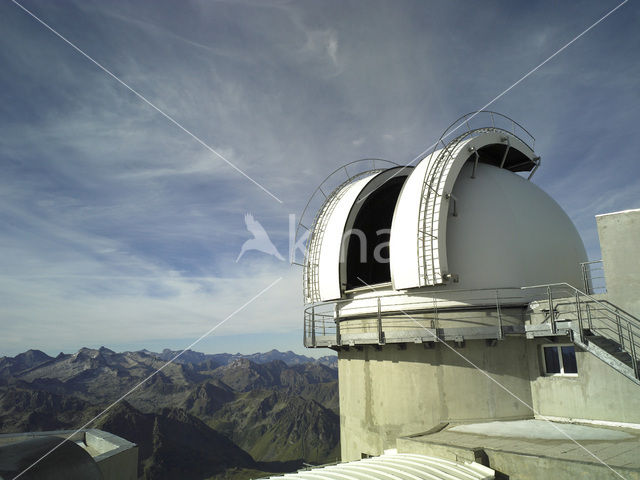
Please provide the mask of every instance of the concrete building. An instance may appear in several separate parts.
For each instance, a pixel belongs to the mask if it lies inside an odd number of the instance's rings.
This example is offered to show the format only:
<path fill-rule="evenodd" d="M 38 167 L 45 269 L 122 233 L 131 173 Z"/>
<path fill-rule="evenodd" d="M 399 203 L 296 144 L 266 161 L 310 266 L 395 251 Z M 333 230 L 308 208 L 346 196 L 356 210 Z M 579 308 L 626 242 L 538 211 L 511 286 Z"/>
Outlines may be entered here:
<path fill-rule="evenodd" d="M 637 356 L 640 346 L 640 210 L 597 216 L 603 263 L 588 262 L 582 240 L 570 219 L 557 203 L 530 180 L 542 162 L 534 150 L 534 138 L 516 122 L 492 111 L 462 117 L 444 133 L 435 149 L 414 167 L 400 167 L 378 159 L 354 162 L 330 175 L 318 188 L 304 211 L 299 228 L 310 230 L 303 267 L 305 307 L 304 343 L 309 348 L 330 348 L 338 352 L 342 461 L 381 455 L 386 450 L 483 463 L 512 478 L 574 478 L 603 478 L 623 472 L 625 478 L 640 478 L 640 460 L 636 459 L 640 446 L 640 385 Z M 595 269 L 603 264 L 607 291 L 594 292 Z M 504 435 L 511 429 L 523 435 Z"/>
<path fill-rule="evenodd" d="M 94 429 L 77 431 L 59 431 L 0 434 L 0 479 L 12 479 L 20 474 L 20 479 L 57 480 L 137 480 L 138 449 L 137 445 L 110 433 Z"/>

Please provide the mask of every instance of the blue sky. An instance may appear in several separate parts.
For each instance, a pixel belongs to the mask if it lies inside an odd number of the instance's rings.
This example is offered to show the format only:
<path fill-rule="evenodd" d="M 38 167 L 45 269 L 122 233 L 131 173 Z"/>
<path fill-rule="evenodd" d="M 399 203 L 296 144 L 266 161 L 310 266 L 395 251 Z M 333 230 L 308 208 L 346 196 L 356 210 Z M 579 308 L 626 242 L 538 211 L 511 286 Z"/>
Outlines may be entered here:
<path fill-rule="evenodd" d="M 235 261 L 247 235 L 243 214 L 250 212 L 263 224 L 284 256 L 288 247 L 288 214 L 299 214 L 312 190 L 333 169 L 357 158 L 376 157 L 406 164 L 435 141 L 450 123 L 464 113 L 477 110 L 618 4 L 614 2 L 308 1 L 55 2 L 25 0 L 21 3 L 282 200 L 274 200 L 9 1 L 0 3 L 0 326 L 0 356 L 38 347 L 49 353 L 102 345 L 117 349 L 183 348 L 280 276 L 283 280 L 196 347 L 200 351 L 261 351 L 277 348 L 303 352 L 301 270 L 257 251 Z M 534 136 L 543 165 L 532 180 L 557 200 L 577 225 L 591 258 L 599 258 L 595 214 L 640 207 L 640 181 L 638 120 L 640 93 L 640 14 L 637 4 L 629 2 L 490 107 L 521 122 Z"/>

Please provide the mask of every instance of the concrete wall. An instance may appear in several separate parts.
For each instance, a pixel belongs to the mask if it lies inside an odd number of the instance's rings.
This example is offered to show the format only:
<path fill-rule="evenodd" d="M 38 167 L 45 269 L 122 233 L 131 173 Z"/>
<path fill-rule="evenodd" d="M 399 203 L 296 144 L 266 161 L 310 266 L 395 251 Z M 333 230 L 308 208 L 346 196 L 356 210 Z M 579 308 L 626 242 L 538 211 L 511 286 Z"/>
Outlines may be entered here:
<path fill-rule="evenodd" d="M 606 283 L 609 300 L 640 319 L 640 209 L 596 216 L 598 232 L 600 243 Z"/>
<path fill-rule="evenodd" d="M 456 354 L 461 353 L 536 411 L 540 415 L 565 419 L 640 424 L 640 411 L 637 407 L 640 387 L 588 352 L 577 351 L 578 376 L 545 376 L 542 369 L 541 345 L 549 342 L 543 339 L 527 340 L 522 337 L 508 337 L 491 348 L 482 340 L 467 341 L 464 348 L 452 350 L 439 343 L 429 350 L 418 344 L 407 344 L 406 350 L 399 349 L 398 345 L 385 345 L 378 351 L 371 345 L 338 353 L 342 461 L 359 459 L 362 454 L 379 455 L 383 450 L 396 447 L 396 438 L 426 431 L 442 422 L 465 422 L 492 419 L 531 418 L 535 413 Z"/>
<path fill-rule="evenodd" d="M 135 444 L 113 434 L 95 429 L 86 430 L 85 440 L 88 450 L 92 453 L 104 480 L 136 480 L 138 477 L 137 473 L 138 467 L 138 446 Z"/>
<path fill-rule="evenodd" d="M 530 409 L 485 376 L 450 349 L 441 344 L 436 344 L 433 349 L 426 349 L 422 344 L 407 344 L 406 350 L 400 350 L 398 345 L 387 345 L 378 350 L 371 346 L 338 352 L 342 461 L 360 459 L 362 453 L 375 455 L 382 454 L 384 449 L 396 447 L 396 437 L 425 431 L 443 421 L 473 421 L 487 419 L 531 418 L 533 414 Z M 495 347 L 488 347 L 483 340 L 467 341 L 465 347 L 456 350 L 488 373 L 527 404 L 531 404 L 531 398 L 526 339 L 513 337 L 498 342 Z"/>
<path fill-rule="evenodd" d="M 640 394 L 640 387 L 605 363 L 590 353 L 576 348 L 578 375 L 574 377 L 568 376 L 544 376 L 541 365 L 541 345 L 550 343 L 543 340 L 530 340 L 527 346 L 531 380 L 531 394 L 534 408 L 540 415 L 578 420 L 598 420 L 602 421 L 640 424 L 640 410 L 637 405 Z M 564 343 L 570 343 L 567 337 Z"/>

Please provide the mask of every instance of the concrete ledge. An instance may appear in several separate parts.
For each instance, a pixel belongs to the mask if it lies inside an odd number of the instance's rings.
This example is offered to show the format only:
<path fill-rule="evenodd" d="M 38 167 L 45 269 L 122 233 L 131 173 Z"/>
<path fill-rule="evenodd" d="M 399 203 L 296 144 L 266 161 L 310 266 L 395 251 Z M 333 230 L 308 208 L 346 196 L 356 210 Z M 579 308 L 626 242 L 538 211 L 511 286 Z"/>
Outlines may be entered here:
<path fill-rule="evenodd" d="M 69 441 L 78 442 L 84 442 L 85 432 L 81 431 L 76 433 L 74 430 L 57 430 L 55 431 L 33 432 L 0 434 L 0 446 L 3 445 L 18 443 L 24 441 L 34 438 L 55 436 L 60 438 L 61 440 L 66 439 L 71 435 L 72 435 Z"/>
<path fill-rule="evenodd" d="M 83 447 L 90 455 L 102 474 L 104 480 L 136 480 L 138 467 L 138 448 L 136 444 L 110 433 L 95 429 L 89 429 L 80 431 L 66 430 L 4 434 L 0 434 L 0 445 L 18 444 L 29 439 L 47 437 L 58 437 L 61 441 L 66 439 Z"/>
<path fill-rule="evenodd" d="M 474 461 L 485 465 L 515 480 L 537 480 L 541 478 L 552 478 L 556 480 L 573 480 L 577 479 L 596 480 L 621 476 L 627 480 L 640 480 L 640 460 L 637 455 L 640 445 L 640 435 L 632 430 L 624 429 L 625 435 L 632 437 L 625 440 L 582 440 L 578 442 L 540 438 L 509 437 L 458 432 L 447 429 L 441 430 L 434 428 L 428 433 L 402 437 L 397 439 L 397 452 L 429 455 L 457 461 Z M 615 431 L 621 433 L 621 429 L 604 428 L 607 432 Z M 502 422 L 506 427 L 510 422 Z M 596 431 L 598 427 L 591 427 Z"/>

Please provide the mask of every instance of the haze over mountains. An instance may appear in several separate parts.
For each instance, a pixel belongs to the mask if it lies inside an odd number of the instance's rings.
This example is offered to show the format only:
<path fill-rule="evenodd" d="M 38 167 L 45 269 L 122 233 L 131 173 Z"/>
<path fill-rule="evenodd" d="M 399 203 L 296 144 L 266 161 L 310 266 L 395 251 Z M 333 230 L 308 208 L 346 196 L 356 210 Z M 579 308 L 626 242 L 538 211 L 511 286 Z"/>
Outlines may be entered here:
<path fill-rule="evenodd" d="M 294 471 L 302 462 L 319 463 L 336 460 L 339 455 L 339 426 L 336 357 L 314 359 L 289 352 L 273 351 L 251 355 L 231 354 L 205 354 L 189 350 L 167 366 L 91 426 L 117 434 L 139 445 L 139 476 L 147 479 L 192 478 L 254 478 L 266 472 Z M 38 350 L 30 350 L 14 357 L 0 357 L 0 433 L 62 429 L 77 429 L 180 352 L 165 350 L 160 353 L 145 351 L 117 353 L 102 347 L 98 349 L 81 348 L 76 354 L 60 354 L 53 358 Z"/>

